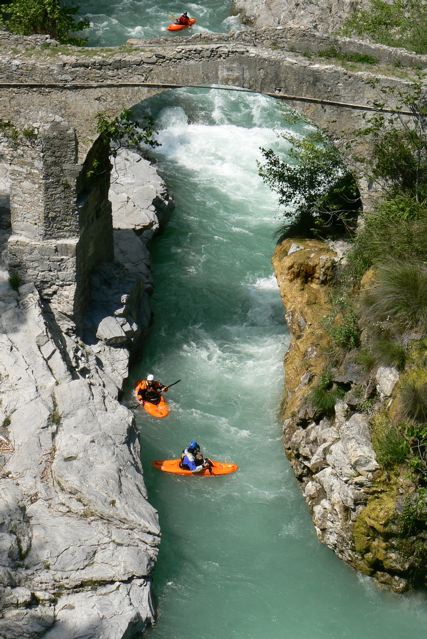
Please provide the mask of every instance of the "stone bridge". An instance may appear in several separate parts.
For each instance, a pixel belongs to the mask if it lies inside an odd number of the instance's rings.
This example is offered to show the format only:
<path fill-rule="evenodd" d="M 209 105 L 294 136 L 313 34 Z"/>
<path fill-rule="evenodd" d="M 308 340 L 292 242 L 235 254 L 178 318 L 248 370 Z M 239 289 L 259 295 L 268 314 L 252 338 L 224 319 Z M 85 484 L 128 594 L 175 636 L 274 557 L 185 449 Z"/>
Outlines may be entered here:
<path fill-rule="evenodd" d="M 39 36 L 25 39 L 3 33 L 0 38 L 0 114 L 2 138 L 3 172 L 10 184 L 11 232 L 8 242 L 9 269 L 23 278 L 35 282 L 45 299 L 50 301 L 54 309 L 73 321 L 78 319 L 88 299 L 90 272 L 99 262 L 112 259 L 111 209 L 108 199 L 109 170 L 107 147 L 97 138 L 96 117 L 100 112 L 112 117 L 156 93 L 181 86 L 206 87 L 218 86 L 257 92 L 281 98 L 316 125 L 332 134 L 335 140 L 349 139 L 360 126 L 385 86 L 404 86 L 425 63 L 425 57 L 364 43 L 318 35 L 302 30 L 267 29 L 245 31 L 228 35 L 199 35 L 183 39 L 165 39 L 147 42 L 131 40 L 125 47 L 98 49 L 63 47 Z M 356 53 L 370 55 L 376 63 L 366 66 L 342 62 Z M 335 59 L 329 60 L 318 54 L 332 50 Z M 387 110 L 397 108 L 392 97 L 388 96 Z M 92 171 L 95 159 L 97 170 Z"/>

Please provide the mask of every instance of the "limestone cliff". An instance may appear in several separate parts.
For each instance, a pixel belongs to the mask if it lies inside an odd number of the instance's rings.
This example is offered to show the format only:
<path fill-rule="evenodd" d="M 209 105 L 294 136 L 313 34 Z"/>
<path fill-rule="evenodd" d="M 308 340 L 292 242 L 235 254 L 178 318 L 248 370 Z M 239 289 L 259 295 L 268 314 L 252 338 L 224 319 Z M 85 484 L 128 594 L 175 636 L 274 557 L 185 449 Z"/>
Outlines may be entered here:
<path fill-rule="evenodd" d="M 167 212 L 172 204 L 153 168 L 134 153 L 126 152 L 119 158 L 113 179 L 116 199 L 124 205 L 134 190 L 132 204 L 136 234 L 130 225 L 124 230 L 117 200 L 108 227 L 115 226 L 115 261 L 98 265 L 92 272 L 92 300 L 85 318 L 87 341 L 77 336 L 69 317 L 63 326 L 60 303 L 53 309 L 32 283 L 22 283 L 16 275 L 11 279 L 16 291 L 10 286 L 5 265 L 0 273 L 0 485 L 0 637 L 5 639 L 70 638 L 83 637 L 114 639 L 135 636 L 154 620 L 150 576 L 157 554 L 160 532 L 156 510 L 148 503 L 140 459 L 139 439 L 132 412 L 119 403 L 120 390 L 128 375 L 129 349 L 150 323 L 149 297 L 152 287 L 148 252 L 142 236 L 160 226 L 155 207 Z M 46 273 L 56 269 L 56 239 L 49 239 L 50 253 L 45 252 L 43 266 Z M 5 224 L 0 238 L 5 242 L 11 233 L 10 225 Z M 84 205 L 89 212 L 96 212 L 87 195 Z M 86 247 L 97 239 L 86 237 Z M 44 176 L 54 182 L 55 172 Z M 2 183 L 7 190 L 9 183 L 6 176 Z M 21 165 L 22 177 L 26 178 L 25 166 Z M 0 255 L 9 254 L 0 245 Z M 32 252 L 37 270 L 36 252 Z"/>
<path fill-rule="evenodd" d="M 260 28 L 270 26 L 306 27 L 324 33 L 330 33 L 336 31 L 355 8 L 367 7 L 367 0 L 310 0 L 302 2 L 299 0 L 234 0 L 233 6 L 234 12 L 239 13 L 243 22 Z"/>
<path fill-rule="evenodd" d="M 352 566 L 397 591 L 402 591 L 414 583 L 422 584 L 425 579 L 425 553 L 427 546 L 424 534 L 403 534 L 405 509 L 410 501 L 414 488 L 405 470 L 388 472 L 380 467 L 372 443 L 372 423 L 387 410 L 392 410 L 400 373 L 394 368 L 378 367 L 366 372 L 351 352 L 343 358 L 335 361 L 331 356 L 332 346 L 325 327 L 331 314 L 330 291 L 343 248 L 342 243 L 325 243 L 313 240 L 298 241 L 286 240 L 277 247 L 273 260 L 291 334 L 291 344 L 285 359 L 285 396 L 282 409 L 285 450 L 302 488 L 306 501 L 311 511 L 318 538 Z"/>

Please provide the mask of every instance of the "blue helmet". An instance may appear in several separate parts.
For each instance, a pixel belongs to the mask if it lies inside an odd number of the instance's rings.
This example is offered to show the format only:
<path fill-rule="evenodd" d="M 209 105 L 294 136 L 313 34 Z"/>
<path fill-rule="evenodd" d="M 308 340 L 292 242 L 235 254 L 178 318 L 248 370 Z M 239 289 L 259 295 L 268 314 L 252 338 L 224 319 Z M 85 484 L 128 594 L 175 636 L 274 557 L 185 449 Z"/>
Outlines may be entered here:
<path fill-rule="evenodd" d="M 191 451 L 195 451 L 201 448 L 195 440 L 192 440 L 189 444 L 187 448 L 187 449 Z"/>

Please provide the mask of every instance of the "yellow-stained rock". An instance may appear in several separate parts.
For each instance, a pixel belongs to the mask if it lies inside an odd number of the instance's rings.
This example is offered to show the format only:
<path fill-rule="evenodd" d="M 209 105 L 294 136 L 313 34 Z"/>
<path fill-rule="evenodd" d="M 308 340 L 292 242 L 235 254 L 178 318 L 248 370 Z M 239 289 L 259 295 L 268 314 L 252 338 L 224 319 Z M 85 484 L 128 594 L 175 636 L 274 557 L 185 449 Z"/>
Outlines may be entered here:
<path fill-rule="evenodd" d="M 336 255 L 325 242 L 314 240 L 288 240 L 281 243 L 273 255 L 273 264 L 286 312 L 286 317 L 291 333 L 291 342 L 285 361 L 286 390 L 282 416 L 286 419 L 297 412 L 302 400 L 307 397 L 307 391 L 324 368 L 326 363 L 325 353 L 328 348 L 328 337 L 323 328 L 323 323 L 330 310 L 329 292 L 335 271 Z M 303 376 L 308 374 L 309 383 L 301 384 Z"/>

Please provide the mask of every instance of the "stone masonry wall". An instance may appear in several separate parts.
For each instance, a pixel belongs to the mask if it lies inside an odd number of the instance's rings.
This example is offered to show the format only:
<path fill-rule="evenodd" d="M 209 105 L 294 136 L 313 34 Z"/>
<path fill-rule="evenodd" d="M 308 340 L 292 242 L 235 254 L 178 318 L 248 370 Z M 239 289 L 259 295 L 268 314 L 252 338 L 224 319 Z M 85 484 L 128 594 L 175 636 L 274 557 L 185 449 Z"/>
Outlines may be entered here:
<path fill-rule="evenodd" d="M 186 68 L 185 85 L 208 86 L 214 84 L 239 87 L 264 93 L 294 95 L 292 105 L 312 119 L 317 126 L 332 128 L 339 137 L 344 126 L 353 131 L 359 124 L 360 112 L 326 104 L 315 105 L 296 101 L 297 97 L 371 106 L 383 86 L 396 85 L 404 87 L 406 81 L 398 77 L 394 63 L 408 67 L 405 75 L 410 76 L 409 68 L 425 66 L 425 56 L 416 56 L 403 51 L 357 41 L 321 35 L 310 30 L 285 27 L 242 31 L 230 34 L 200 34 L 178 43 L 164 40 L 131 42 L 139 46 L 113 49 L 81 49 L 69 47 L 66 54 L 53 43 L 43 48 L 36 44 L 21 50 L 19 37 L 11 51 L 10 34 L 6 40 L 0 36 L 0 117 L 23 125 L 41 109 L 54 110 L 76 129 L 79 140 L 79 156 L 82 162 L 96 137 L 96 113 L 103 112 L 112 116 L 161 90 L 163 86 L 177 86 L 183 64 Z M 377 69 L 375 65 L 353 70 L 346 69 L 338 60 L 313 59 L 307 56 L 332 47 L 343 52 L 363 52 L 376 57 L 381 65 L 387 65 L 387 69 Z M 371 86 L 373 75 L 378 79 L 378 91 Z M 395 105 L 392 96 L 387 96 L 388 107 Z"/>
<path fill-rule="evenodd" d="M 58 318 L 65 322 L 69 320 L 79 323 L 88 300 L 90 283 L 90 275 L 94 267 L 101 262 L 111 260 L 113 255 L 111 206 L 108 200 L 109 176 L 110 167 L 108 146 L 98 141 L 93 147 L 83 167 L 77 163 L 77 143 L 75 131 L 63 121 L 57 118 L 46 124 L 35 126 L 25 130 L 32 132 L 20 136 L 11 166 L 11 210 L 12 234 L 8 242 L 8 263 L 10 272 L 18 274 L 22 281 L 33 282 L 44 299 L 49 301 Z"/>

